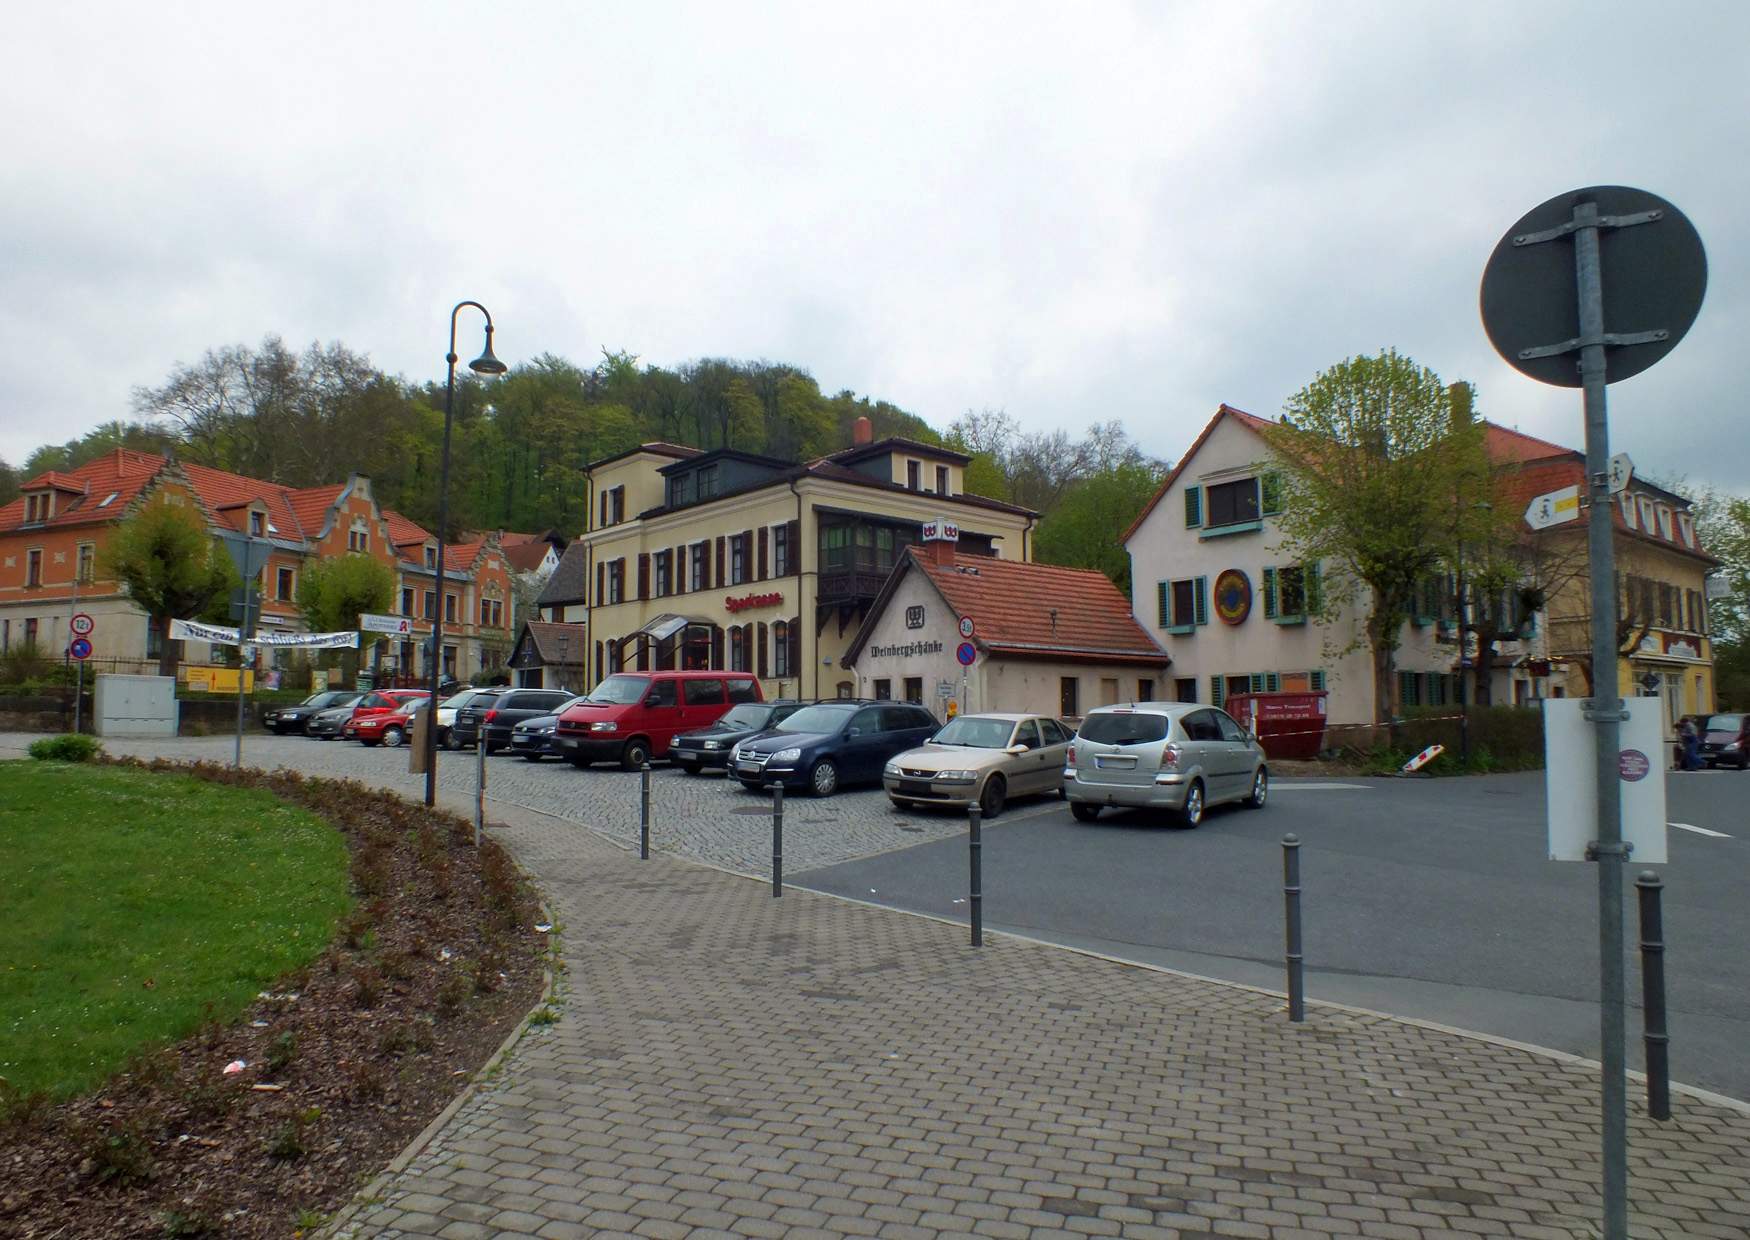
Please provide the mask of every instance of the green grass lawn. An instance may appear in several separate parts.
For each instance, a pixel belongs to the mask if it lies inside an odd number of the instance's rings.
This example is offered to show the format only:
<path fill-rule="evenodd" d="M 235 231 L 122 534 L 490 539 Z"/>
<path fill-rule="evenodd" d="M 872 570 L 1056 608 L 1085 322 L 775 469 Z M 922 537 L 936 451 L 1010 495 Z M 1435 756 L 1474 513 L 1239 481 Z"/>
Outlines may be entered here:
<path fill-rule="evenodd" d="M 0 1077 L 19 1090 L 65 1096 L 92 1087 L 123 1066 L 135 1051 L 185 1038 L 210 1014 L 229 1022 L 272 980 L 319 955 L 349 903 L 346 848 L 335 828 L 262 792 L 218 786 L 188 777 L 85 764 L 0 761 Z"/>

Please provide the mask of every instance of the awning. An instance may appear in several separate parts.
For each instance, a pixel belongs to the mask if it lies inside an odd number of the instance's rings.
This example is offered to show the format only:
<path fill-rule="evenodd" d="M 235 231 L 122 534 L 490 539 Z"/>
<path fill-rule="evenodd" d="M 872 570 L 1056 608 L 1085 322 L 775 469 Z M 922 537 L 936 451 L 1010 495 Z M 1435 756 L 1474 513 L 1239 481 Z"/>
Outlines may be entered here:
<path fill-rule="evenodd" d="M 708 619 L 665 613 L 653 618 L 627 637 L 645 635 L 656 641 L 665 641 L 689 627 L 715 628 L 715 623 Z"/>

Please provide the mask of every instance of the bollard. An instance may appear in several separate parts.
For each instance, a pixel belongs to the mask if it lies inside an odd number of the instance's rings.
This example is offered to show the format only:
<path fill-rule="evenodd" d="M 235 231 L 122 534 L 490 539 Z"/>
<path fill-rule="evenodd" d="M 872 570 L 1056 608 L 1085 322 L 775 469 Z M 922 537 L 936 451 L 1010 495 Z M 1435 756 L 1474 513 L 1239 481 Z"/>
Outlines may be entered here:
<path fill-rule="evenodd" d="M 982 947 L 982 887 L 981 860 L 982 842 L 981 838 L 982 812 L 979 805 L 974 804 L 969 809 L 970 905 L 970 940 L 973 947 Z"/>
<path fill-rule="evenodd" d="M 1642 963 L 1644 1040 L 1648 1109 L 1652 1118 L 1662 1121 L 1670 1120 L 1668 1045 L 1664 976 L 1664 949 L 1662 919 L 1662 881 L 1656 872 L 1645 871 L 1634 881 L 1639 893 L 1639 903 Z"/>
<path fill-rule="evenodd" d="M 784 805 L 784 785 L 780 782 L 772 784 L 773 806 L 772 864 L 771 870 L 772 898 L 780 898 L 782 894 L 782 836 Z"/>
<path fill-rule="evenodd" d="M 1286 910 L 1286 964 L 1290 1021 L 1303 1022 L 1305 1013 L 1300 899 L 1301 895 L 1299 854 L 1300 842 L 1295 834 L 1283 836 L 1284 864 L 1284 887 Z"/>
<path fill-rule="evenodd" d="M 640 766 L 641 782 L 641 814 L 640 837 L 640 860 L 648 860 L 650 851 L 651 803 L 651 766 L 647 760 Z"/>
<path fill-rule="evenodd" d="M 474 845 L 476 849 L 480 847 L 483 823 L 486 779 L 486 742 L 484 725 L 477 742 L 477 753 L 476 774 L 477 780 L 474 819 Z"/>

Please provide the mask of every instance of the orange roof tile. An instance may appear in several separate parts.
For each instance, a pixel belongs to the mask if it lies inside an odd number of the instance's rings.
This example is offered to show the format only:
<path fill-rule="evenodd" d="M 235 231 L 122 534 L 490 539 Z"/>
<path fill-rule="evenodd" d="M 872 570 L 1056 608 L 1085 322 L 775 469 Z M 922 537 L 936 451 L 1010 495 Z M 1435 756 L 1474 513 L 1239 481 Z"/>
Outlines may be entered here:
<path fill-rule="evenodd" d="M 1120 537 L 1120 545 L 1126 544 L 1143 522 L 1152 512 L 1221 421 L 1231 417 L 1248 429 L 1258 433 L 1277 424 L 1271 420 L 1254 415 L 1223 403 L 1195 440 L 1167 475 L 1155 493 Z"/>
<path fill-rule="evenodd" d="M 398 512 L 392 510 L 384 509 L 382 513 L 387 525 L 391 543 L 398 548 L 415 543 L 422 543 L 433 537 L 430 533 Z"/>
<path fill-rule="evenodd" d="M 1566 455 L 1576 455 L 1575 450 L 1485 420 L 1485 449 L 1491 461 L 1500 464 L 1531 461 Z"/>
<path fill-rule="evenodd" d="M 302 542 L 307 532 L 289 502 L 289 490 L 277 484 L 200 465 L 179 462 L 179 466 L 204 506 L 213 514 L 230 507 L 260 501 L 266 510 L 272 533 L 283 539 Z"/>
<path fill-rule="evenodd" d="M 306 538 L 317 539 L 325 525 L 328 511 L 346 489 L 346 484 L 332 484 L 326 486 L 296 489 L 288 492 L 288 501 L 299 521 Z"/>
<path fill-rule="evenodd" d="M 84 492 L 86 482 L 66 473 L 51 470 L 43 473 L 21 485 L 21 490 L 27 491 L 45 489 L 52 489 L 75 492 Z"/>
<path fill-rule="evenodd" d="M 542 539 L 531 538 L 517 544 L 502 544 L 507 562 L 518 572 L 530 572 L 539 568 L 544 561 L 551 544 Z"/>
<path fill-rule="evenodd" d="M 146 485 L 164 468 L 167 459 L 160 455 L 117 449 L 70 471 L 55 471 L 55 475 L 75 483 L 85 493 L 55 513 L 52 519 L 34 528 L 78 525 L 108 521 L 120 515 Z M 25 499 L 21 496 L 0 508 L 0 533 L 22 527 L 26 513 Z"/>

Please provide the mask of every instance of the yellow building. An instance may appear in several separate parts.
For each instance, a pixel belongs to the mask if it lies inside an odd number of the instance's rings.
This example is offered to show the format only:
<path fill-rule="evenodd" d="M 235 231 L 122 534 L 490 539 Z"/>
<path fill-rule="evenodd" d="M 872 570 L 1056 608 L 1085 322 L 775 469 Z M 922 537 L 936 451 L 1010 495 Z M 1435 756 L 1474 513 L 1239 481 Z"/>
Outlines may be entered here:
<path fill-rule="evenodd" d="M 867 419 L 859 419 L 851 448 L 800 464 L 726 449 L 706 451 L 654 442 L 592 464 L 587 471 L 590 528 L 582 535 L 589 658 L 586 680 L 592 684 L 617 669 L 720 668 L 755 672 L 767 696 L 851 696 L 856 679 L 841 668 L 841 658 L 898 559 L 932 520 L 959 526 L 958 554 L 1030 560 L 1035 512 L 964 492 L 965 454 L 896 437 L 872 443 Z"/>

